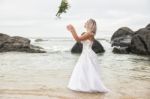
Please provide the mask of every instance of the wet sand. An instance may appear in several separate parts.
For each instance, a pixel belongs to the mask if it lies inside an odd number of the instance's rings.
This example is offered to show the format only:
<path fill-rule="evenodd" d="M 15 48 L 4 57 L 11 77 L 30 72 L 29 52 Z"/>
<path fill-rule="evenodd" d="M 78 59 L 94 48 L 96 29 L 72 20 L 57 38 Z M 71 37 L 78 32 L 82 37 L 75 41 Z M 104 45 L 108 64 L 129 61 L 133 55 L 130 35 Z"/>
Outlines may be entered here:
<path fill-rule="evenodd" d="M 16 77 L 14 76 L 15 74 L 10 75 L 7 72 L 7 80 L 0 82 L 0 99 L 149 99 L 150 93 L 150 85 L 149 80 L 138 80 L 130 79 L 126 77 L 116 75 L 114 72 L 109 71 L 109 74 L 105 73 L 103 73 L 103 80 L 106 86 L 110 89 L 111 89 L 111 92 L 107 93 L 87 93 L 71 91 L 66 87 L 68 82 L 71 70 L 72 69 L 68 70 L 59 70 L 57 71 L 62 71 L 58 73 L 56 70 L 52 71 L 53 70 L 43 71 L 41 69 L 40 73 L 36 73 L 29 77 L 31 75 L 26 74 L 26 78 L 25 75 L 25 74 L 16 75 Z"/>

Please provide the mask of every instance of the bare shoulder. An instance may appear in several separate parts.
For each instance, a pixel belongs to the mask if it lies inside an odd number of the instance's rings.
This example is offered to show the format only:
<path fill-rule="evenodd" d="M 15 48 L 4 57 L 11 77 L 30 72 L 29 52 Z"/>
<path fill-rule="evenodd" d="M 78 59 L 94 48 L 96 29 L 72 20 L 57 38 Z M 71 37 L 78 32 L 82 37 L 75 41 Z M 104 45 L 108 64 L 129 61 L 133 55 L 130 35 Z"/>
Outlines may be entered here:
<path fill-rule="evenodd" d="M 90 32 L 86 32 L 87 35 L 94 36 L 94 33 Z"/>

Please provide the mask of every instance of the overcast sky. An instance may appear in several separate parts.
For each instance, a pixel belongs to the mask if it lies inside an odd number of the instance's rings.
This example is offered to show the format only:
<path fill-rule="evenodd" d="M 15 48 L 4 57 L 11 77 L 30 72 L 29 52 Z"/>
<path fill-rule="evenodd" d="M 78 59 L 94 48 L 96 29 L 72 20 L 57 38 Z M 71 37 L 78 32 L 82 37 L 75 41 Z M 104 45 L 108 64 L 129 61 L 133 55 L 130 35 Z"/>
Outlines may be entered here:
<path fill-rule="evenodd" d="M 0 32 L 1 32 L 13 35 L 34 36 L 45 36 L 60 37 L 64 37 L 64 34 L 67 36 L 67 37 L 71 35 L 66 35 L 66 33 L 61 33 L 66 31 L 65 26 L 66 24 L 71 23 L 75 25 L 80 32 L 81 30 L 80 29 L 87 18 L 95 18 L 98 24 L 99 32 L 111 32 L 108 34 L 112 34 L 118 28 L 123 26 L 127 26 L 133 29 L 133 30 L 137 30 L 138 28 L 143 27 L 149 23 L 150 23 L 150 0 L 68 0 L 71 6 L 71 7 L 68 12 L 68 13 L 62 15 L 62 19 L 57 21 L 55 15 L 58 9 L 59 3 L 60 5 L 61 0 L 0 0 Z"/>

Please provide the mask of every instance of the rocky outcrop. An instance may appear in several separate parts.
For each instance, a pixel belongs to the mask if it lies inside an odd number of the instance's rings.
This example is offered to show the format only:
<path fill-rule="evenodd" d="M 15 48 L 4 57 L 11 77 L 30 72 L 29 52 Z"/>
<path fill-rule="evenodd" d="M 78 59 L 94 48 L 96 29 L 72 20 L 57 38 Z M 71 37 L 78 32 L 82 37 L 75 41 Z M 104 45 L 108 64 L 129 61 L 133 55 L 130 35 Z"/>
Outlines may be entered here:
<path fill-rule="evenodd" d="M 35 38 L 35 42 L 38 42 L 47 41 L 49 41 L 41 38 L 37 38 L 36 40 Z"/>
<path fill-rule="evenodd" d="M 18 36 L 12 36 L 12 37 L 8 35 L 1 33 L 0 34 L 0 52 L 4 52 L 15 51 L 22 52 L 37 53 L 45 53 L 45 51 L 41 48 L 37 46 L 32 45 L 30 44 L 30 40 L 26 38 Z"/>
<path fill-rule="evenodd" d="M 130 28 L 126 27 L 122 27 L 120 28 L 112 35 L 111 40 L 112 41 L 117 38 L 121 38 L 129 36 L 132 36 L 134 33 Z"/>
<path fill-rule="evenodd" d="M 113 48 L 113 52 L 115 53 L 119 53 L 124 54 L 129 53 L 129 48 L 131 44 L 131 40 L 134 33 L 130 28 L 126 27 L 121 27 L 123 28 L 120 28 L 115 32 L 111 38 L 111 45 Z"/>
<path fill-rule="evenodd" d="M 116 53 L 122 53 L 126 54 L 131 52 L 132 53 L 146 55 L 150 55 L 150 24 L 149 24 L 144 28 L 137 30 L 139 31 L 133 32 L 131 29 L 127 28 L 121 28 L 116 31 L 113 35 L 111 39 L 111 43 L 114 48 L 113 47 L 113 52 Z"/>
<path fill-rule="evenodd" d="M 134 36 L 133 37 L 131 41 L 131 47 L 130 48 L 132 53 L 139 54 L 150 55 L 150 29 L 146 27 L 147 28 L 140 29 L 137 31 L 136 31 Z"/>
<path fill-rule="evenodd" d="M 103 47 L 99 41 L 95 40 L 94 41 L 94 42 L 92 46 L 92 50 L 96 53 L 101 53 L 105 52 L 104 48 Z M 72 47 L 71 52 L 74 53 L 81 53 L 82 52 L 82 48 L 83 46 L 81 42 L 76 42 L 74 46 Z"/>
<path fill-rule="evenodd" d="M 92 47 L 93 51 L 96 53 L 101 53 L 105 52 L 104 48 L 101 43 L 97 40 L 94 40 Z"/>
<path fill-rule="evenodd" d="M 82 51 L 83 46 L 81 42 L 76 42 L 72 48 L 71 51 L 73 53 L 81 53 Z"/>
<path fill-rule="evenodd" d="M 148 24 L 145 28 L 149 30 L 150 30 L 150 24 Z"/>
<path fill-rule="evenodd" d="M 40 42 L 44 40 L 40 38 L 39 38 L 34 41 L 36 42 Z"/>
<path fill-rule="evenodd" d="M 129 54 L 130 50 L 128 47 L 114 47 L 113 49 L 113 53 L 124 54 Z"/>

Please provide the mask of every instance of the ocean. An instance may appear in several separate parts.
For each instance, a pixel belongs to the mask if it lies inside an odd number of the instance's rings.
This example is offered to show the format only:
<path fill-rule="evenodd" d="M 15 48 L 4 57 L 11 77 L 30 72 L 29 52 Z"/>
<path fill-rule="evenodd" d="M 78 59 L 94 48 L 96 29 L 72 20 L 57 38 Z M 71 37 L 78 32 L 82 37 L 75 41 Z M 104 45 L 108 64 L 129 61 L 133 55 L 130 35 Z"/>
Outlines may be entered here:
<path fill-rule="evenodd" d="M 104 83 L 108 88 L 112 90 L 112 92 L 107 94 L 95 93 L 94 94 L 90 93 L 82 93 L 70 91 L 67 87 L 68 82 L 73 69 L 77 61 L 81 54 L 74 54 L 70 51 L 73 46 L 76 42 L 71 38 L 40 38 L 43 40 L 38 42 L 34 41 L 39 38 L 35 37 L 30 38 L 32 44 L 43 47 L 48 53 L 35 53 L 13 52 L 8 52 L 0 53 L 0 99 L 105 99 L 148 99 L 150 92 L 150 57 L 146 56 L 131 54 L 116 54 L 112 53 L 112 48 L 109 41 L 109 38 L 96 38 L 103 46 L 106 52 L 97 54 L 101 70 L 101 76 Z"/>

